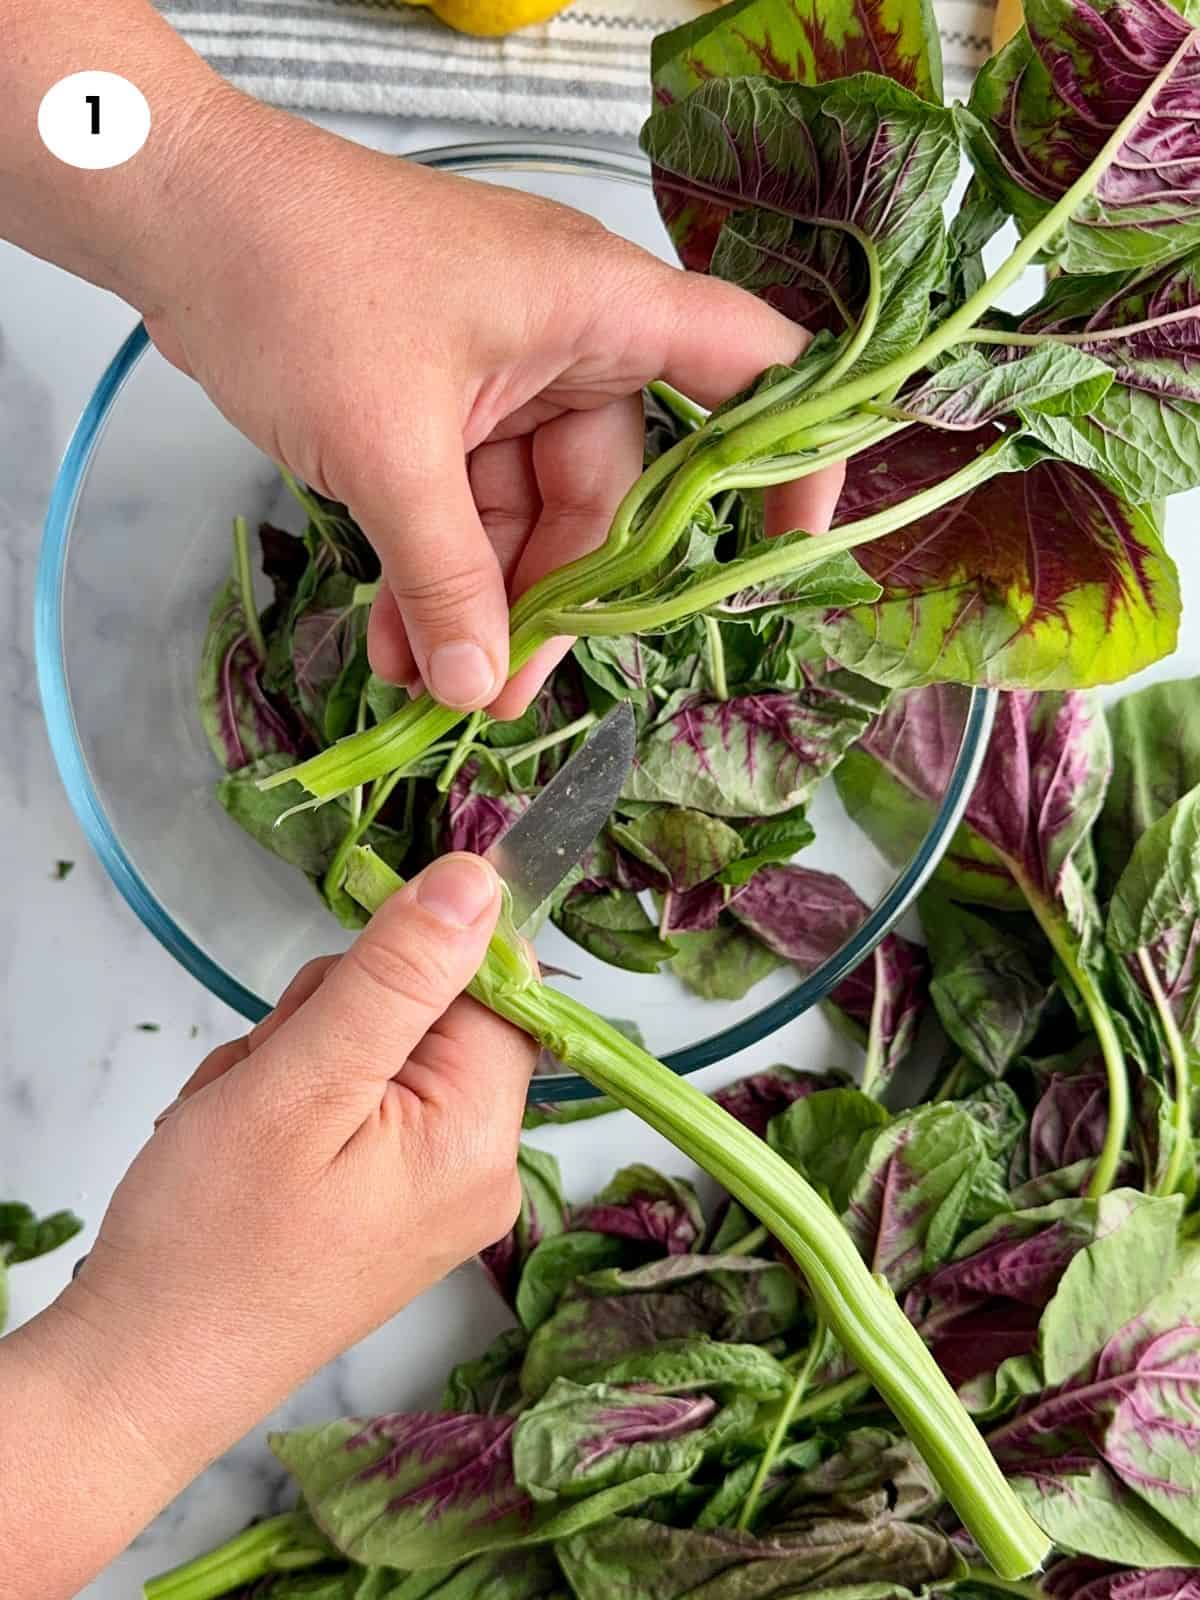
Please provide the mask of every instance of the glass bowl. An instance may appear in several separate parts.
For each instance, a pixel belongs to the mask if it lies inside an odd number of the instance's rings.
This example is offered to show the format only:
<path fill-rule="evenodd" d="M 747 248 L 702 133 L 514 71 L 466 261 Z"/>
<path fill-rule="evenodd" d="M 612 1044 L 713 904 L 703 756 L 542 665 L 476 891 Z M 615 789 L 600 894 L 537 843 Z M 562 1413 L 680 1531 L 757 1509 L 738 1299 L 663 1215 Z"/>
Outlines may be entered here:
<path fill-rule="evenodd" d="M 39 680 L 51 743 L 73 807 L 110 877 L 149 930 L 209 989 L 252 1022 L 264 1015 L 300 964 L 346 940 L 301 875 L 257 846 L 228 819 L 214 797 L 217 770 L 197 719 L 194 683 L 210 600 L 229 569 L 229 527 L 235 514 L 289 524 L 276 468 L 221 416 L 202 391 L 158 355 L 139 326 L 116 353 L 76 427 L 52 492 L 37 583 L 36 648 Z M 797 983 L 794 972 L 773 973 L 740 1002 L 700 1002 L 669 975 L 636 975 L 603 965 L 549 927 L 537 942 L 544 961 L 579 975 L 571 991 L 606 1015 L 637 1022 L 650 1048 L 681 1074 L 721 1060 L 767 1036 L 821 1000 L 905 914 L 956 828 L 986 743 L 994 696 L 963 689 L 961 742 L 953 774 L 929 834 L 898 875 L 847 820 L 831 782 L 821 786 L 812 810 L 818 841 L 804 853 L 805 862 L 846 876 L 871 909 L 859 929 L 823 967 Z M 423 152 L 410 159 L 565 201 L 669 260 L 674 257 L 652 201 L 645 164 L 637 156 L 549 144 L 488 142 Z M 539 1101 L 585 1098 L 595 1091 L 574 1073 L 536 1078 L 532 1096 Z"/>

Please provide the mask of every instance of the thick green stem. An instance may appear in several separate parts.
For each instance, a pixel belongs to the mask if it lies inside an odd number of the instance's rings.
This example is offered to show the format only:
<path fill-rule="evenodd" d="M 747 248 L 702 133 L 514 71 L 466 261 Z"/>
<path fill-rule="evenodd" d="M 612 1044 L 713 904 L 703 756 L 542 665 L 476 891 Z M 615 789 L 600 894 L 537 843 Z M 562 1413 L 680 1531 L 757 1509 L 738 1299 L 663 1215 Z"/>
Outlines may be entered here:
<path fill-rule="evenodd" d="M 572 997 L 546 987 L 537 978 L 519 941 L 503 921 L 469 992 L 550 1049 L 558 1059 L 647 1123 L 716 1179 L 784 1245 L 802 1271 L 819 1314 L 848 1356 L 862 1369 L 905 1428 L 983 1553 L 1002 1576 L 1018 1578 L 1038 1569 L 1051 1546 L 1010 1488 L 957 1396 L 886 1283 L 872 1274 L 849 1236 L 813 1188 L 772 1149 L 718 1105 Z M 402 881 L 369 851 L 358 850 L 347 873 L 347 888 L 369 910 L 375 910 Z"/>
<path fill-rule="evenodd" d="M 1108 1093 L 1108 1116 L 1103 1144 L 1087 1189 L 1088 1198 L 1098 1199 L 1110 1190 L 1117 1177 L 1128 1132 L 1130 1103 L 1127 1067 L 1122 1046 L 1107 1004 L 1094 979 L 1081 961 L 1077 943 L 1060 913 L 1010 861 L 1009 866 L 1059 961 L 1074 985 L 1089 1015 L 1105 1065 Z"/>
<path fill-rule="evenodd" d="M 144 1600 L 214 1600 L 275 1573 L 303 1569 L 331 1559 L 330 1549 L 321 1542 L 307 1516 L 297 1511 L 260 1522 L 214 1551 L 148 1580 L 144 1587 Z"/>
<path fill-rule="evenodd" d="M 770 1438 L 759 1463 L 736 1524 L 737 1529 L 745 1531 L 750 1528 L 761 1494 L 795 1417 L 797 1409 L 803 1399 L 826 1343 L 826 1329 L 818 1320 L 805 1358 L 777 1418 Z"/>
<path fill-rule="evenodd" d="M 1007 449 L 1004 438 L 946 479 L 897 506 L 797 544 L 789 543 L 726 563 L 714 575 L 665 600 L 600 604 L 592 607 L 551 612 L 546 619 L 551 631 L 593 636 L 655 631 L 690 614 L 703 612 L 747 587 L 795 575 L 835 555 L 844 553 L 894 531 L 965 494 L 997 472 L 997 458 Z"/>
<path fill-rule="evenodd" d="M 1191 1090 L 1191 1075 L 1187 1048 L 1149 953 L 1144 947 L 1137 950 L 1137 961 L 1161 1024 L 1171 1060 L 1174 1080 L 1172 1125 L 1174 1138 L 1173 1146 L 1167 1166 L 1154 1192 L 1160 1195 L 1171 1195 L 1178 1188 L 1190 1148 L 1191 1134 L 1190 1104 Z"/>
<path fill-rule="evenodd" d="M 249 550 L 249 533 L 245 517 L 238 516 L 233 519 L 233 540 L 235 573 L 246 623 L 246 629 L 260 662 L 266 659 L 266 647 L 253 590 L 253 580 Z"/>
<path fill-rule="evenodd" d="M 376 819 L 404 774 L 400 769 L 386 776 L 375 781 L 369 800 L 364 807 L 360 802 L 357 815 L 352 817 L 352 825 L 340 842 L 322 880 L 323 893 L 333 903 L 342 892 L 342 882 L 348 860 Z M 361 795 L 361 785 L 354 792 Z"/>

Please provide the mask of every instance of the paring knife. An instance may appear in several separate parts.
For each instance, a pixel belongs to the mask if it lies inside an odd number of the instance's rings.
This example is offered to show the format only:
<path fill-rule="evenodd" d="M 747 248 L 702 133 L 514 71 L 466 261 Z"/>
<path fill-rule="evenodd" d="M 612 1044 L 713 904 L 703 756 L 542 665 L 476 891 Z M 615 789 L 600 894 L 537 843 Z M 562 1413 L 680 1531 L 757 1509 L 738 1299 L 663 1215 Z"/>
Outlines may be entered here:
<path fill-rule="evenodd" d="M 633 761 L 637 729 L 631 704 L 624 701 L 609 711 L 591 731 L 586 741 L 533 800 L 527 810 L 484 855 L 511 891 L 513 920 L 519 932 L 526 932 L 537 911 L 583 856 L 609 818 Z"/>

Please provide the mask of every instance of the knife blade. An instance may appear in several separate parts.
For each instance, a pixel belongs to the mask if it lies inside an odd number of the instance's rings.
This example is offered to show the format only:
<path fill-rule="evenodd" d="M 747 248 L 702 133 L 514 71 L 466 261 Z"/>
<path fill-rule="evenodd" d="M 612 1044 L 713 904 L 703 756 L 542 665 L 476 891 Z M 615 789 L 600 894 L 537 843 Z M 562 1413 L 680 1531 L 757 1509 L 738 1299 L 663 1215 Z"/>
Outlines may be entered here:
<path fill-rule="evenodd" d="M 581 858 L 609 818 L 633 760 L 637 729 L 631 705 L 624 701 L 610 710 L 592 730 L 585 743 L 534 798 L 528 809 L 484 855 L 510 888 L 514 924 L 522 933 L 537 910 Z"/>

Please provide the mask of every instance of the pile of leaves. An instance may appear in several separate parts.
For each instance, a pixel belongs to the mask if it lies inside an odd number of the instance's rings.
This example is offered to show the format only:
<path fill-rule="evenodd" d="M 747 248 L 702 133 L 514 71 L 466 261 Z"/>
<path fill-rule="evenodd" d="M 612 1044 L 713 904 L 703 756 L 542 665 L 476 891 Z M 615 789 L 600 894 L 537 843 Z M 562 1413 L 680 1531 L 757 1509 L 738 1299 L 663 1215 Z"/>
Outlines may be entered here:
<path fill-rule="evenodd" d="M 582 639 L 522 718 L 500 723 L 478 715 L 399 778 L 387 777 L 317 809 L 296 810 L 296 788 L 259 789 L 257 781 L 354 729 L 375 726 L 408 695 L 371 674 L 366 653 L 366 622 L 378 561 L 347 510 L 288 480 L 308 514 L 301 538 L 264 523 L 259 532 L 262 568 L 273 588 L 271 603 L 259 613 L 253 597 L 246 527 L 238 523 L 232 572 L 212 606 L 199 679 L 200 719 L 224 773 L 216 793 L 227 813 L 259 843 L 307 875 L 345 926 L 360 927 L 367 916 L 345 893 L 342 872 L 351 846 L 368 843 L 391 867 L 409 876 L 443 850 L 487 851 L 614 702 L 629 701 L 638 717 L 637 757 L 609 826 L 547 910 L 558 928 L 592 955 L 627 970 L 649 973 L 666 966 L 702 997 L 736 999 L 783 961 L 811 973 L 859 927 L 869 908 L 841 878 L 791 863 L 814 836 L 807 815 L 812 794 L 889 702 L 889 692 L 814 651 L 802 607 L 750 605 L 659 634 Z M 916 990 L 923 974 L 920 957 L 898 940 L 888 939 L 879 958 L 896 967 L 901 987 Z M 844 983 L 837 997 L 856 1026 L 870 1022 L 871 983 Z M 705 546 L 748 538 L 760 508 L 739 498 L 740 527 L 715 522 Z M 648 450 L 677 435 L 684 424 L 649 396 Z M 956 698 L 961 729 L 965 695 Z M 903 1028 L 905 1002 L 892 1030 Z"/>
<path fill-rule="evenodd" d="M 1041 1578 L 1003 1589 L 1049 1600 L 1196 1600 L 1200 1593 L 1200 1216 L 1193 1121 L 1200 1097 L 1200 679 L 1154 685 L 1124 699 L 1105 717 L 1088 694 L 1009 695 L 966 818 L 921 903 L 933 974 L 923 1026 L 938 1066 L 922 1100 L 896 1112 L 840 1077 L 778 1068 L 738 1081 L 714 1097 L 816 1187 L 929 1346 L 1060 1557 Z M 794 1264 L 738 1204 L 641 1165 L 625 1168 L 586 1205 L 568 1205 L 553 1156 L 523 1147 L 521 1218 L 480 1260 L 516 1324 L 449 1377 L 439 1411 L 337 1421 L 271 1439 L 299 1486 L 304 1509 L 253 1528 L 228 1548 L 229 1563 L 260 1551 L 254 1600 L 414 1600 L 417 1596 L 595 1600 L 818 1595 L 824 1600 L 894 1600 L 953 1592 L 981 1598 L 996 1585 L 888 1412 L 820 1324 Z M 879 721 L 839 769 L 844 797 L 883 850 L 905 851 L 937 785 L 946 711 L 942 689 L 923 688 Z M 1095 1026 L 1100 1015 L 1120 1041 L 1132 1112 L 1121 1130 L 1114 1187 L 1092 1192 L 1110 1131 L 1112 1082 Z M 182 1568 L 148 1587 L 153 1600 L 208 1600 L 234 1566 L 208 1556 L 204 1589 Z"/>
<path fill-rule="evenodd" d="M 0 1330 L 7 1318 L 9 1300 L 8 1273 L 10 1267 L 35 1259 L 56 1249 L 81 1231 L 83 1223 L 73 1212 L 63 1210 L 40 1218 L 27 1204 L 18 1202 L 0 1202 Z"/>

